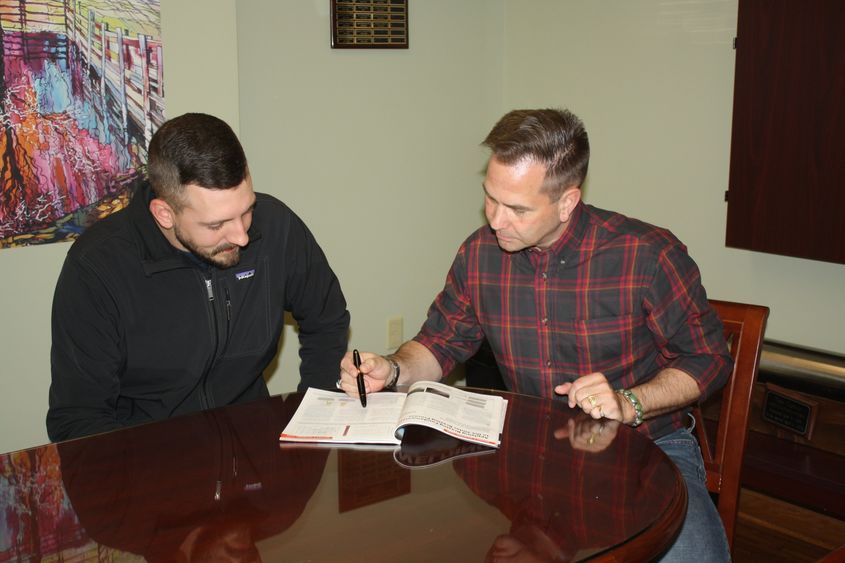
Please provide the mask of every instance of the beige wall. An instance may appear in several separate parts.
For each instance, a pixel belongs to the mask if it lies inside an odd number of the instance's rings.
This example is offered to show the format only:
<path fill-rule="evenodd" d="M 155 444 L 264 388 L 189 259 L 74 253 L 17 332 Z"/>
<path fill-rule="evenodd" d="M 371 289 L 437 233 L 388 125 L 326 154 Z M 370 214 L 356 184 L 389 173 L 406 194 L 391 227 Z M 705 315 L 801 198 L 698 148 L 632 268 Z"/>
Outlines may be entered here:
<path fill-rule="evenodd" d="M 736 1 L 679 3 L 662 0 L 426 0 L 411 3 L 410 51 L 331 51 L 327 0 L 162 0 L 167 115 L 204 110 L 227 119 L 242 135 L 258 188 L 286 200 L 312 228 L 341 279 L 352 314 L 352 346 L 384 352 L 388 317 L 403 316 L 406 338 L 415 333 L 434 294 L 439 289 L 458 243 L 481 222 L 479 184 L 485 154 L 476 145 L 502 111 L 518 106 L 569 106 L 587 122 L 594 153 L 586 195 L 588 201 L 671 228 L 687 245 L 698 262 L 711 297 L 766 303 L 773 309 L 767 337 L 845 354 L 845 338 L 837 323 L 845 316 L 845 266 L 723 248 L 725 208 L 722 196 L 727 184 L 734 54 L 730 44 L 736 25 Z M 44 419 L 49 378 L 49 314 L 52 292 L 67 244 L 0 250 L 0 452 L 45 443 Z M 297 379 L 296 339 L 290 330 L 269 387 L 276 393 L 292 389 Z"/>
<path fill-rule="evenodd" d="M 417 332 L 434 295 L 442 286 L 455 251 L 464 238 L 482 222 L 480 176 L 485 156 L 478 146 L 500 106 L 501 3 L 484 0 L 428 0 L 410 4 L 410 50 L 331 50 L 329 2 L 322 0 L 287 2 L 253 0 L 238 3 L 241 138 L 247 151 L 256 189 L 273 194 L 289 204 L 312 229 L 341 281 L 352 318 L 350 346 L 380 352 L 387 351 L 387 318 L 403 316 L 406 338 Z M 293 390 L 299 378 L 296 336 L 288 330 L 276 374 L 269 380 L 272 393 Z"/>
<path fill-rule="evenodd" d="M 0 250 L 0 403 L 0 453 L 48 442 L 45 420 L 50 374 L 50 311 L 54 284 L 69 246 L 66 242 L 41 246 Z M 235 24 L 235 0 L 162 0 L 162 32 L 164 47 L 166 116 L 174 116 L 189 111 L 204 111 L 216 114 L 238 127 L 238 93 L 237 40 Z"/>
<path fill-rule="evenodd" d="M 766 337 L 845 354 L 845 332 L 840 327 L 845 314 L 845 266 L 724 248 L 726 209 L 723 194 L 727 190 L 733 89 L 734 55 L 731 42 L 736 30 L 737 1 L 671 2 L 664 0 L 507 0 L 505 14 L 504 107 L 567 106 L 583 118 L 591 137 L 592 155 L 586 198 L 589 202 L 670 228 L 687 246 L 700 267 L 710 297 L 764 304 L 772 308 Z"/>

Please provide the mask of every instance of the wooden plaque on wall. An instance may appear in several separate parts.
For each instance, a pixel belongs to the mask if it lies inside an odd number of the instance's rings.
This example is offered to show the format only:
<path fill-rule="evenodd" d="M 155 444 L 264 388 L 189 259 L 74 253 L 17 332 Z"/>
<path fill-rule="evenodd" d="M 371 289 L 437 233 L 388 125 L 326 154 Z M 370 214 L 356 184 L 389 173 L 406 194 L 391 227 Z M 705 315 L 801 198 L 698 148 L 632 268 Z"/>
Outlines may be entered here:
<path fill-rule="evenodd" d="M 331 0 L 331 47 L 349 49 L 374 48 L 408 48 L 408 0 Z"/>
<path fill-rule="evenodd" d="M 736 67 L 728 201 L 726 244 L 731 247 L 845 264 L 845 77 L 845 52 L 841 33 L 845 26 L 845 3 L 841 0 L 739 0 Z"/>

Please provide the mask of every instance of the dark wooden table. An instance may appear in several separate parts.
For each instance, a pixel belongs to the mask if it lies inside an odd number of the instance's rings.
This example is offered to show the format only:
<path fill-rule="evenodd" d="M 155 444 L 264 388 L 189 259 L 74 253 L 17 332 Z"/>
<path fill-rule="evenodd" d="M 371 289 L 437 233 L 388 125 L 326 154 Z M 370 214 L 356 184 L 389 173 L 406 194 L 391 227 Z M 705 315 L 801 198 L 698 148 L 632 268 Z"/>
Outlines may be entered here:
<path fill-rule="evenodd" d="M 74 560 L 194 560 L 225 555 L 237 560 L 296 561 L 481 561 L 495 557 L 502 560 L 648 560 L 666 549 L 676 535 L 686 509 L 686 493 L 680 473 L 657 447 L 628 427 L 593 421 L 560 402 L 509 394 L 508 418 L 500 450 L 478 451 L 452 439 L 423 432 L 409 432 L 401 449 L 280 445 L 276 438 L 301 399 L 297 394 L 209 411 L 87 438 L 0 455 L 0 561 L 53 559 Z"/>

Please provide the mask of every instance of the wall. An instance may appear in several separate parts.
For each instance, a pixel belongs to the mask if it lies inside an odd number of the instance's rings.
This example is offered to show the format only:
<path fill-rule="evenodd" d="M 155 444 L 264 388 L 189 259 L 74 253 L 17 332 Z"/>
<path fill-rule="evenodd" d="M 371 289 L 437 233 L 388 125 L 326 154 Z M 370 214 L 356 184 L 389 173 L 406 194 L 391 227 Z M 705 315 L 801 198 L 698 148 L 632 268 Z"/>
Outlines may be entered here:
<path fill-rule="evenodd" d="M 54 285 L 69 246 L 64 243 L 0 250 L 0 358 L 0 453 L 48 442 L 45 423 L 50 375 L 50 310 Z M 174 116 L 189 111 L 204 111 L 216 114 L 238 127 L 238 79 L 235 16 L 235 0 L 162 0 L 162 35 L 164 43 L 165 100 L 167 116 Z"/>
<path fill-rule="evenodd" d="M 502 3 L 482 0 L 412 2 L 410 8 L 410 50 L 331 50 L 329 2 L 325 0 L 286 2 L 267 0 L 238 3 L 241 138 L 247 151 L 256 190 L 271 193 L 289 204 L 311 228 L 340 279 L 352 317 L 350 346 L 382 353 L 387 352 L 387 318 L 402 316 L 406 339 L 416 333 L 435 294 L 440 290 L 458 245 L 482 220 L 481 173 L 486 157 L 478 146 L 500 110 Z M 272 393 L 293 390 L 299 378 L 296 335 L 291 328 L 286 334 L 280 361 L 269 383 Z"/>
<path fill-rule="evenodd" d="M 585 197 L 588 202 L 670 228 L 687 246 L 700 267 L 710 297 L 763 304 L 772 308 L 766 338 L 845 354 L 845 332 L 839 327 L 845 315 L 845 266 L 724 248 L 726 205 L 723 198 L 728 182 L 734 63 L 732 42 L 736 29 L 737 0 L 716 0 L 682 3 L 665 0 L 606 0 L 598 3 L 585 0 L 508 0 L 505 5 L 504 107 L 567 106 L 583 119 L 591 136 L 592 156 Z"/>

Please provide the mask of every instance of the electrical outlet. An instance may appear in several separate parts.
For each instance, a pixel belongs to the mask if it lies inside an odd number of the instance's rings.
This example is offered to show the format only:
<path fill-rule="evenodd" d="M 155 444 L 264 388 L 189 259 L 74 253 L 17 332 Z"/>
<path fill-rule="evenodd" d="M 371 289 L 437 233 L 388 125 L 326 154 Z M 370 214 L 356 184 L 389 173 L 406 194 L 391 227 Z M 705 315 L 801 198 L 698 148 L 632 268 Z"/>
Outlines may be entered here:
<path fill-rule="evenodd" d="M 388 324 L 387 345 L 388 349 L 396 349 L 404 342 L 403 331 L 403 317 L 394 317 L 389 319 L 388 320 Z"/>

